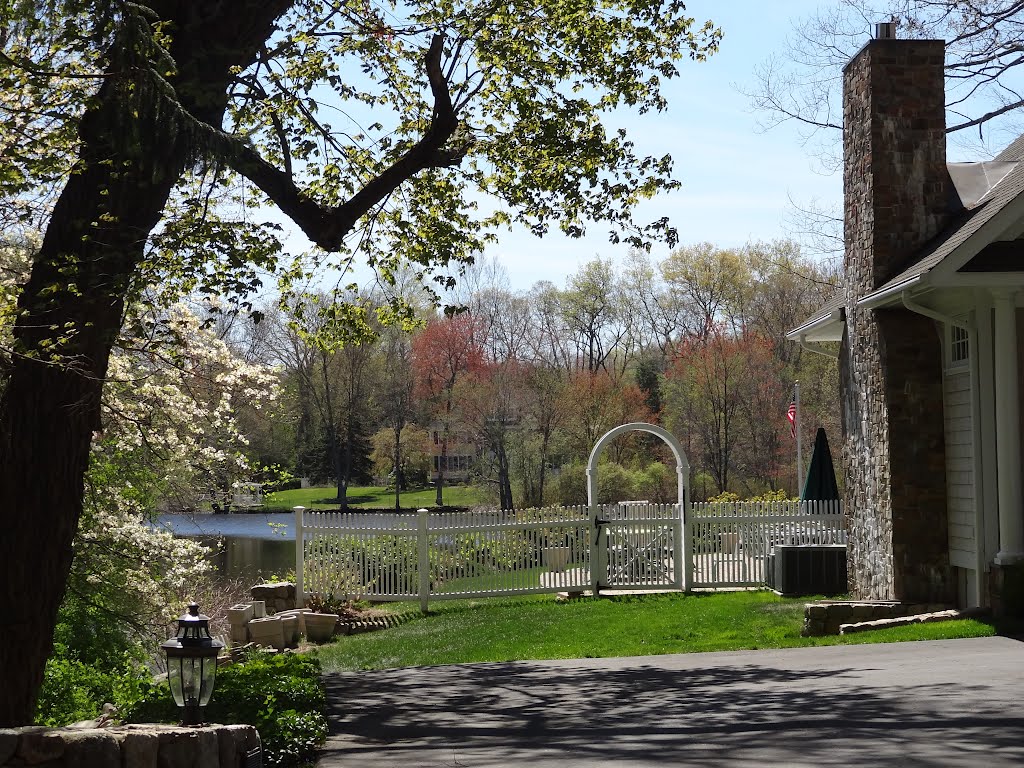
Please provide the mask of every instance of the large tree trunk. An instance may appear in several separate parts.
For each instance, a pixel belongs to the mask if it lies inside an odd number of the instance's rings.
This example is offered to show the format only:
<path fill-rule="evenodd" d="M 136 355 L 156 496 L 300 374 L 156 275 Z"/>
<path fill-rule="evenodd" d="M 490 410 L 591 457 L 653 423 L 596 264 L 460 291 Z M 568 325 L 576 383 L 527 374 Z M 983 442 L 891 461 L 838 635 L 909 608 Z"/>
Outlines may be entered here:
<path fill-rule="evenodd" d="M 10 640 L 0 644 L 0 667 L 5 673 L 5 695 L 0 697 L 0 726 L 30 722 L 72 558 L 72 543 L 82 508 L 83 485 L 92 434 L 100 428 L 100 395 L 111 347 L 120 330 L 125 299 L 148 233 L 155 225 L 184 162 L 173 146 L 150 146 L 131 159 L 132 171 L 112 179 L 111 166 L 96 162 L 108 154 L 125 157 L 106 142 L 119 101 L 107 86 L 99 108 L 82 122 L 83 150 L 79 172 L 72 174 L 57 204 L 27 286 L 21 296 L 15 333 L 17 352 L 0 409 L 0 528 L 0 577 L 9 598 L 0 616 L 0 634 Z M 47 345 L 67 328 L 67 342 L 56 347 L 57 360 L 46 354 Z M 102 224 L 104 216 L 113 217 L 116 223 Z"/>
<path fill-rule="evenodd" d="M 14 332 L 16 352 L 0 407 L 0 583 L 4 584 L 5 603 L 0 613 L 0 663 L 5 685 L 0 700 L 0 727 L 31 722 L 71 564 L 93 431 L 100 429 L 100 395 L 111 348 L 120 330 L 125 301 L 132 289 L 148 235 L 159 220 L 170 193 L 192 153 L 166 116 L 141 113 L 134 118 L 124 104 L 125 83 L 114 76 L 105 82 L 95 102 L 80 121 L 80 159 L 57 202 L 29 280 L 22 293 Z M 288 3 L 256 0 L 216 3 L 152 3 L 177 36 L 172 51 L 180 70 L 175 81 L 183 107 L 201 119 L 219 126 L 225 105 L 230 66 L 248 64 Z M 50 343 L 60 337 L 63 341 L 51 352 Z"/>

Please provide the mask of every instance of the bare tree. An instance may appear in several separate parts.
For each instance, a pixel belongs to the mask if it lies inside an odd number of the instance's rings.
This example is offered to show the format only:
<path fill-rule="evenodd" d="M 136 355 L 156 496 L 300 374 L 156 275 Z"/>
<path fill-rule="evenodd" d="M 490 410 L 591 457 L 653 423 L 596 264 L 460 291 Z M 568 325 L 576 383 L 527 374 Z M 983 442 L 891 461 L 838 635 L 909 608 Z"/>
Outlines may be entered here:
<path fill-rule="evenodd" d="M 809 154 L 826 170 L 836 170 L 839 160 L 838 137 L 842 124 L 841 69 L 869 38 L 875 22 L 895 20 L 901 37 L 946 40 L 948 133 L 957 134 L 957 142 L 976 153 L 992 154 L 993 148 L 1006 143 L 1006 133 L 1020 133 L 1020 109 L 1024 104 L 1024 97 L 1019 86 L 1020 65 L 1024 63 L 1024 3 L 1020 0 L 842 0 L 824 5 L 814 14 L 797 22 L 783 49 L 756 69 L 754 84 L 743 90 L 761 114 L 761 125 L 766 129 L 788 122 L 797 124 Z"/>

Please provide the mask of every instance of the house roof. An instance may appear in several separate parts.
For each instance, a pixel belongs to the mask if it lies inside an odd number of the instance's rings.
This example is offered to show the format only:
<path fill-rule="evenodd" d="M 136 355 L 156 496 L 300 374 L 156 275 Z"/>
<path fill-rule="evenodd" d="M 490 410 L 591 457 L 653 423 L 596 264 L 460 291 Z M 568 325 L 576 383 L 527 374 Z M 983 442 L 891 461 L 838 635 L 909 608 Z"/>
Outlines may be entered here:
<path fill-rule="evenodd" d="M 843 323 L 845 319 L 844 313 L 845 297 L 844 293 L 840 291 L 821 307 L 818 311 L 799 326 L 786 333 L 787 338 L 793 341 L 810 341 L 814 342 L 831 341 L 840 341 L 842 337 Z"/>
<path fill-rule="evenodd" d="M 925 247 L 920 258 L 916 262 L 871 293 L 863 297 L 859 302 L 870 306 L 897 290 L 913 285 L 978 233 L 984 225 L 992 220 L 1024 192 L 1024 163 L 1020 162 L 1021 156 L 1009 153 L 1024 153 L 1024 141 L 1020 137 L 1001 154 L 994 163 L 1014 163 L 1005 174 L 999 176 L 994 186 L 969 207 L 942 233 Z M 970 164 L 977 166 L 986 164 Z"/>
<path fill-rule="evenodd" d="M 874 291 L 858 300 L 858 305 L 877 306 L 895 298 L 902 291 L 917 285 L 969 241 L 973 241 L 972 256 L 996 238 L 982 231 L 987 224 L 1004 217 L 998 216 L 1016 201 L 1024 201 L 1024 133 L 991 161 L 983 163 L 949 164 L 949 171 L 964 211 L 941 233 L 927 245 L 912 264 Z M 801 325 L 787 333 L 787 338 L 794 340 L 836 340 L 841 338 L 844 296 L 840 295 L 831 300 Z"/>

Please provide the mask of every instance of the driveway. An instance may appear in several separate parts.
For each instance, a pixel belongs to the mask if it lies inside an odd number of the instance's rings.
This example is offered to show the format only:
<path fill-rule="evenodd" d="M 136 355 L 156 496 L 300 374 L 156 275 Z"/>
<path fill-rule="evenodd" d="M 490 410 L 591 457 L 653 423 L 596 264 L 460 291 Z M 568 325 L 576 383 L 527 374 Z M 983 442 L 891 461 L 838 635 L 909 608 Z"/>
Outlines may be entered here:
<path fill-rule="evenodd" d="M 474 664 L 328 675 L 331 734 L 319 765 L 323 768 L 447 768 L 637 766 L 1017 766 L 1024 765 L 1024 643 L 1001 637 L 893 644 L 561 661 Z"/>

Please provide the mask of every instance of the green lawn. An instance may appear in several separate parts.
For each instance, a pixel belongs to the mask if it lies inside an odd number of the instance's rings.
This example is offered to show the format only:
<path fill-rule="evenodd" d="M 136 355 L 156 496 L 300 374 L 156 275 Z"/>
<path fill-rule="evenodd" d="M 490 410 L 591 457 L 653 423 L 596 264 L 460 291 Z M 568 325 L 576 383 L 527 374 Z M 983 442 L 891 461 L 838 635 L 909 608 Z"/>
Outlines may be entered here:
<path fill-rule="evenodd" d="M 805 599 L 788 599 L 763 591 L 695 595 L 667 594 L 558 602 L 551 595 L 513 599 L 440 601 L 431 604 L 431 614 L 384 631 L 339 638 L 318 651 L 325 671 L 373 669 L 472 662 L 649 655 L 656 654 L 988 636 L 996 633 L 991 625 L 973 620 L 918 625 L 840 637 L 800 638 Z"/>
<path fill-rule="evenodd" d="M 313 509 L 337 509 L 336 487 L 318 487 L 314 488 L 287 490 L 268 494 L 264 497 L 264 511 L 290 511 L 295 505 Z M 390 509 L 394 507 L 394 490 L 388 488 L 373 486 L 353 486 L 348 489 L 349 506 L 357 508 L 381 508 Z M 484 495 L 481 489 L 474 486 L 453 485 L 443 488 L 443 499 L 447 506 L 470 506 L 484 502 Z M 431 487 L 421 490 L 402 492 L 401 497 L 402 507 L 406 510 L 415 510 L 419 508 L 433 508 L 437 491 Z"/>

